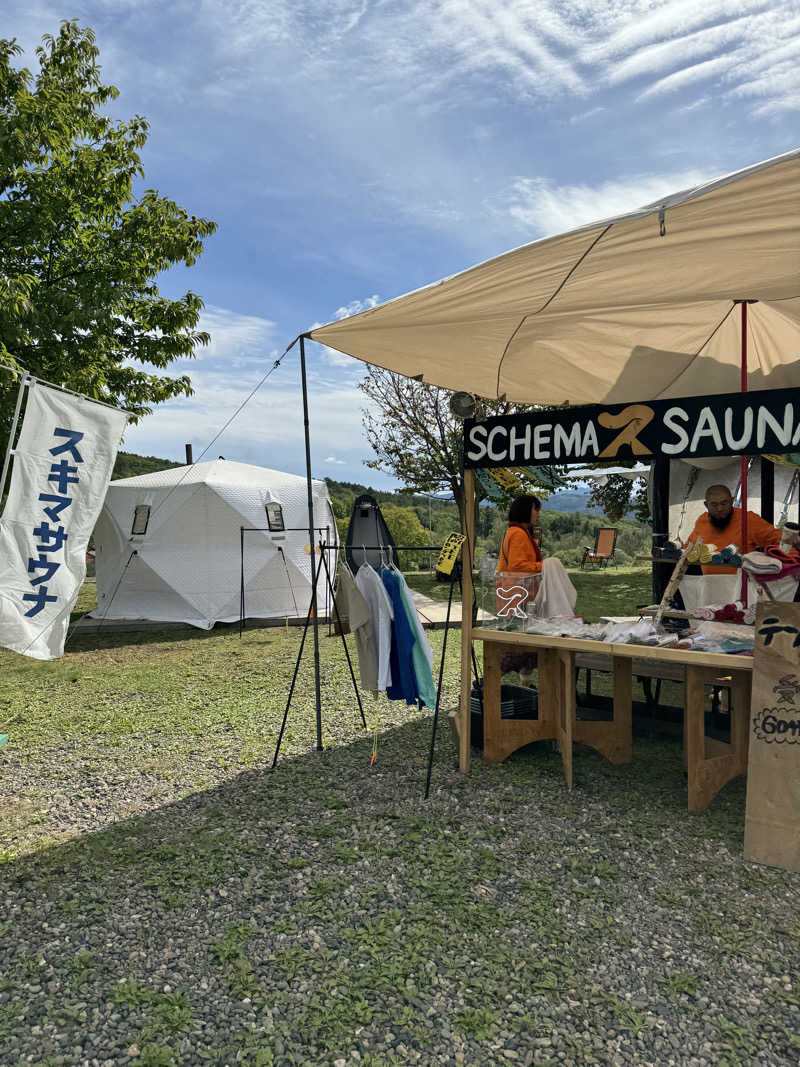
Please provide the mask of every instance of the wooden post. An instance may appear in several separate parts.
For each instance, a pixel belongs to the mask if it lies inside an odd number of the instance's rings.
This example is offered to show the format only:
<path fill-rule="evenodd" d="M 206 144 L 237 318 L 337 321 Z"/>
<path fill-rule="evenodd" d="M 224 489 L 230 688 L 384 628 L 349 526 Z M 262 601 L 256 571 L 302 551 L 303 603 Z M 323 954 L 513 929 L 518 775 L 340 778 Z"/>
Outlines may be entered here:
<path fill-rule="evenodd" d="M 459 716 L 459 769 L 466 774 L 470 768 L 471 746 L 471 724 L 470 709 L 473 588 L 472 572 L 474 553 L 474 476 L 471 469 L 465 469 L 464 474 L 464 491 L 465 541 L 462 548 L 462 608 L 461 659 L 461 682 Z"/>

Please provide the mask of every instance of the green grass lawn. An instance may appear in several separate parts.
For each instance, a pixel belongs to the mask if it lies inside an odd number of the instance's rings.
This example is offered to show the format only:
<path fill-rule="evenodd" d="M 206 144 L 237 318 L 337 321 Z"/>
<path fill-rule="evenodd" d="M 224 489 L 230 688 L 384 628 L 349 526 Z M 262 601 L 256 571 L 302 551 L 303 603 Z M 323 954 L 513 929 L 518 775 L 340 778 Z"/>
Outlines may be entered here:
<path fill-rule="evenodd" d="M 575 586 L 578 595 L 576 612 L 590 621 L 595 621 L 604 615 L 624 615 L 635 614 L 640 606 L 652 603 L 651 573 L 648 567 L 611 567 L 605 569 L 583 570 L 577 567 L 568 569 L 569 576 Z M 449 593 L 448 583 L 436 581 L 433 572 L 408 572 L 405 576 L 410 587 L 434 599 L 447 601 Z M 480 590 L 480 581 L 476 571 L 474 577 L 476 589 Z M 454 598 L 460 597 L 459 586 L 455 585 Z"/>
<path fill-rule="evenodd" d="M 641 567 L 616 567 L 583 571 L 578 568 L 567 569 L 578 594 L 577 612 L 592 622 L 604 614 L 622 615 L 635 613 L 638 607 L 652 602 L 650 569 Z M 436 581 L 434 571 L 412 571 L 405 574 L 408 586 L 436 600 L 447 602 L 449 594 L 449 583 Z M 96 607 L 96 579 L 87 579 L 81 590 L 73 614 L 74 619 Z M 460 589 L 457 582 L 453 594 L 456 601 L 460 599 Z M 481 586 L 479 577 L 476 571 L 473 578 L 477 589 Z"/>
<path fill-rule="evenodd" d="M 76 1066 L 92 1061 L 146 1067 L 319 1064 L 376 1067 L 437 1063 L 480 1067 L 497 1062 L 586 1064 L 683 1062 L 681 1048 L 706 1050 L 706 1063 L 794 1065 L 798 1055 L 800 931 L 796 915 L 798 877 L 741 861 L 745 784 L 735 780 L 698 816 L 688 817 L 680 742 L 636 738 L 633 764 L 619 768 L 577 745 L 574 792 L 566 792 L 559 756 L 548 742 L 517 753 L 501 766 L 475 759 L 469 777 L 457 773 L 454 747 L 444 722 L 436 746 L 432 796 L 422 800 L 431 715 L 365 696 L 368 731 L 361 724 L 340 639 L 321 636 L 324 752 L 315 752 L 315 711 L 310 646 L 302 663 L 281 759 L 274 773 L 269 770 L 302 631 L 221 627 L 211 631 L 77 634 L 61 660 L 47 664 L 0 651 L 0 731 L 10 735 L 0 765 L 0 1062 Z M 583 612 L 621 614 L 647 599 L 647 572 L 611 571 L 575 575 Z M 457 701 L 460 643 L 450 635 L 445 673 L 445 708 Z M 91 607 L 92 587 L 86 584 L 78 607 Z M 437 662 L 444 633 L 430 634 Z"/>

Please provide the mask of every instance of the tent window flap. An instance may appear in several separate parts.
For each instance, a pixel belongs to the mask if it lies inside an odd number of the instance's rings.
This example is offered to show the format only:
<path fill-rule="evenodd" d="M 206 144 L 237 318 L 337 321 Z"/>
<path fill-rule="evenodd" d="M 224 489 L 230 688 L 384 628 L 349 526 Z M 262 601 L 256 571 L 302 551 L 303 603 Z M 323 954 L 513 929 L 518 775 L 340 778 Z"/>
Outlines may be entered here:
<path fill-rule="evenodd" d="M 151 509 L 150 505 L 136 505 L 134 511 L 134 515 L 131 532 L 132 535 L 144 535 L 147 530 Z"/>
<path fill-rule="evenodd" d="M 265 507 L 269 530 L 272 532 L 283 532 L 285 529 L 282 507 L 279 503 L 270 502 L 265 504 Z"/>

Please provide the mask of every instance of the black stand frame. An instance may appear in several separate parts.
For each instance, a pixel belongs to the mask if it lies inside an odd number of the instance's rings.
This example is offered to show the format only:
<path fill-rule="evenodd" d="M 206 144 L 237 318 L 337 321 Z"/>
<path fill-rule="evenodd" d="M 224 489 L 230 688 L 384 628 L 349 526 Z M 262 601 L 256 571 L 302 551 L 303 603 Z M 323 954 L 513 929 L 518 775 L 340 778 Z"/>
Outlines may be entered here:
<path fill-rule="evenodd" d="M 272 770 L 276 766 L 294 692 L 309 626 L 313 620 L 316 723 L 316 749 L 322 752 L 322 715 L 317 598 L 317 582 L 320 571 L 316 563 L 316 552 L 311 550 L 311 597 L 288 697 L 272 763 Z M 301 333 L 294 343 L 299 342 L 304 425 L 307 493 L 309 546 L 314 545 L 314 529 L 307 377 L 305 354 L 305 341 L 310 335 Z M 447 641 L 450 625 L 454 579 L 451 579 L 430 745 L 426 779 L 425 798 L 429 795 Z M 318 545 L 327 583 L 340 631 L 342 629 L 331 581 L 326 552 L 339 550 L 338 538 L 335 546 L 320 541 Z M 241 530 L 241 551 L 240 634 L 244 627 L 245 604 L 244 595 L 244 528 Z M 366 721 L 345 636 L 342 631 L 342 639 L 353 684 L 365 730 Z M 442 546 L 395 546 L 397 551 L 440 551 Z M 472 663 L 476 679 L 479 677 L 474 648 L 472 648 Z M 474 621 L 477 606 L 473 590 L 472 612 Z M 362 546 L 379 551 L 384 546 Z"/>
<path fill-rule="evenodd" d="M 456 579 L 451 578 L 438 678 L 426 777 L 425 800 L 429 796 L 443 681 L 443 677 L 451 615 L 453 592 Z M 316 545 L 320 552 L 322 567 L 317 570 L 317 577 L 324 571 L 333 606 L 337 626 L 340 632 L 351 679 L 365 730 L 367 725 L 351 659 L 334 594 L 326 553 L 332 551 L 338 552 L 340 545 L 329 545 L 321 541 Z M 289 692 L 271 766 L 275 770 L 287 722 L 315 600 L 312 594 L 304 626 Z M 442 546 L 396 546 L 396 551 L 417 551 L 426 552 L 439 551 Z M 367 550 L 378 551 L 387 546 L 372 545 L 364 546 Z M 478 676 L 477 664 L 473 650 L 472 659 L 476 680 Z M 315 656 L 315 670 L 318 670 L 319 659 Z"/>

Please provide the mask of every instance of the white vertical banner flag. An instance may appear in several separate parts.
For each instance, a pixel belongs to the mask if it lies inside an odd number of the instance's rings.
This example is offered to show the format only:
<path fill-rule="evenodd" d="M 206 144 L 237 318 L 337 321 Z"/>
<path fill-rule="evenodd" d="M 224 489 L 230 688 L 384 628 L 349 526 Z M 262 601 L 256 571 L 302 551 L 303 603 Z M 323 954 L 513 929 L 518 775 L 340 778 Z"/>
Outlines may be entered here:
<path fill-rule="evenodd" d="M 127 421 L 127 413 L 33 382 L 30 387 L 23 423 L 16 449 L 7 501 L 0 523 L 0 645 L 42 661 L 62 656 L 71 612 L 85 576 L 87 546 L 106 494 L 121 438 Z"/>

